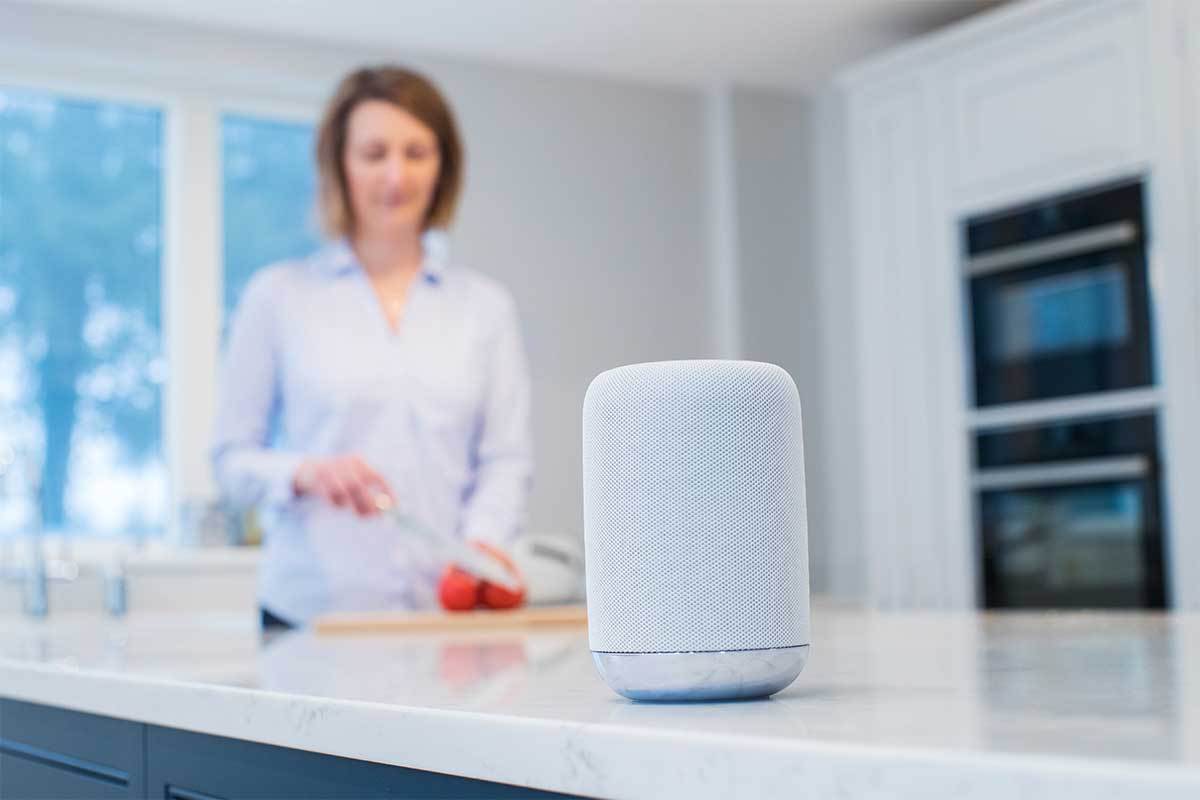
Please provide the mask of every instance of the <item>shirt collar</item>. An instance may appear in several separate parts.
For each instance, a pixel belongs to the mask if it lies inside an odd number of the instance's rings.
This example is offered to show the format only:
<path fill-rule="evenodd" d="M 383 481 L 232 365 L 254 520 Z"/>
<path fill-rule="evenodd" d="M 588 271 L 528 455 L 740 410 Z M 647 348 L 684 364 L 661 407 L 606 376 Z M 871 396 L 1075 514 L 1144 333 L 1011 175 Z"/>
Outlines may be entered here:
<path fill-rule="evenodd" d="M 424 258 L 421 265 L 422 276 L 429 282 L 436 284 L 442 282 L 448 261 L 449 247 L 449 238 L 445 231 L 438 229 L 431 229 L 422 234 L 421 241 Z M 330 243 L 317 253 L 317 266 L 325 273 L 331 275 L 340 275 L 360 267 L 357 257 L 347 238 L 343 237 Z"/>

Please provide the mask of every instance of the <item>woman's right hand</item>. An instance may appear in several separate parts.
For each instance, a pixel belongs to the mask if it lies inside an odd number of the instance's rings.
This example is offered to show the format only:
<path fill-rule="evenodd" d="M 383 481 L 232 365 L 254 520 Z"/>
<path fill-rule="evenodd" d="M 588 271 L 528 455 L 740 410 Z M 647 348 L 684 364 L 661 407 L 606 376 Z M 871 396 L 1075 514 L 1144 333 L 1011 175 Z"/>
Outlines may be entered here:
<path fill-rule="evenodd" d="M 349 454 L 322 458 L 310 458 L 301 463 L 294 474 L 292 483 L 295 496 L 314 496 L 322 498 L 338 507 L 353 509 L 359 516 L 366 517 L 379 512 L 374 498 L 382 493 L 390 497 L 393 493 L 382 476 L 357 455 Z"/>

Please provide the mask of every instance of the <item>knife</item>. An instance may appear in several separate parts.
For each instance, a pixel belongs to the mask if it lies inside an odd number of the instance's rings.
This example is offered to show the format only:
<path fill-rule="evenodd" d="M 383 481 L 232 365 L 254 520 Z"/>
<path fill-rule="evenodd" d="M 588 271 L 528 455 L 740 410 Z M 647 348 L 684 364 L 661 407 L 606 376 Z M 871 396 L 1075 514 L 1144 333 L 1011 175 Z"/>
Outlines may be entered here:
<path fill-rule="evenodd" d="M 487 555 L 461 540 L 439 533 L 416 518 L 403 512 L 388 494 L 380 493 L 374 497 L 374 505 L 380 511 L 388 515 L 396 525 L 419 536 L 435 547 L 438 552 L 450 562 L 481 579 L 500 586 L 515 593 L 521 591 L 521 583 L 506 569 Z"/>

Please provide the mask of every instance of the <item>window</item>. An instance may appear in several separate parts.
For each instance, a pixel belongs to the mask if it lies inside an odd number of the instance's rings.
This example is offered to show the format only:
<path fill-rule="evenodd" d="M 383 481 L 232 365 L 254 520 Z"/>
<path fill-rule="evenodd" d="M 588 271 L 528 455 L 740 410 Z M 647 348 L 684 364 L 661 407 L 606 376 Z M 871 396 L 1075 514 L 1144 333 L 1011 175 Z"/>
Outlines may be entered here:
<path fill-rule="evenodd" d="M 19 462 L 13 479 L 0 486 L 0 531 L 10 533 L 40 521 L 48 533 L 131 536 L 141 538 L 162 533 L 166 522 L 167 478 L 162 449 L 162 389 L 166 374 L 161 331 L 161 210 L 163 114 L 159 109 L 0 87 L 0 447 L 13 449 Z"/>
<path fill-rule="evenodd" d="M 226 325 L 246 284 L 255 270 L 278 260 L 304 256 L 318 247 L 320 242 L 314 217 L 315 183 L 312 126 L 305 124 L 227 114 L 221 118 L 224 255 L 224 287 L 223 308 Z"/>

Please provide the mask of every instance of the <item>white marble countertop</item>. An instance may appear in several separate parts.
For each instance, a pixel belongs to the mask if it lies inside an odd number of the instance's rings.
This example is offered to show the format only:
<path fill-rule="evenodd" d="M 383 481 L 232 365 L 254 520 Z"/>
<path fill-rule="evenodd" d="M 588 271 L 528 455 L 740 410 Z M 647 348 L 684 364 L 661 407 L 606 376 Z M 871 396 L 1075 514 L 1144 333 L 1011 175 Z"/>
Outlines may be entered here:
<path fill-rule="evenodd" d="M 262 643 L 249 616 L 147 614 L 118 621 L 83 615 L 35 623 L 15 618 L 0 622 L 0 695 L 156 724 L 373 761 L 591 796 L 620 797 L 1062 798 L 1200 798 L 1200 615 L 1100 614 L 867 613 L 818 605 L 814 609 L 812 654 L 805 671 L 791 687 L 767 701 L 700 705 L 653 705 L 628 702 L 602 684 L 591 665 L 585 631 L 530 633 L 497 632 L 320 637 L 300 631 Z"/>

